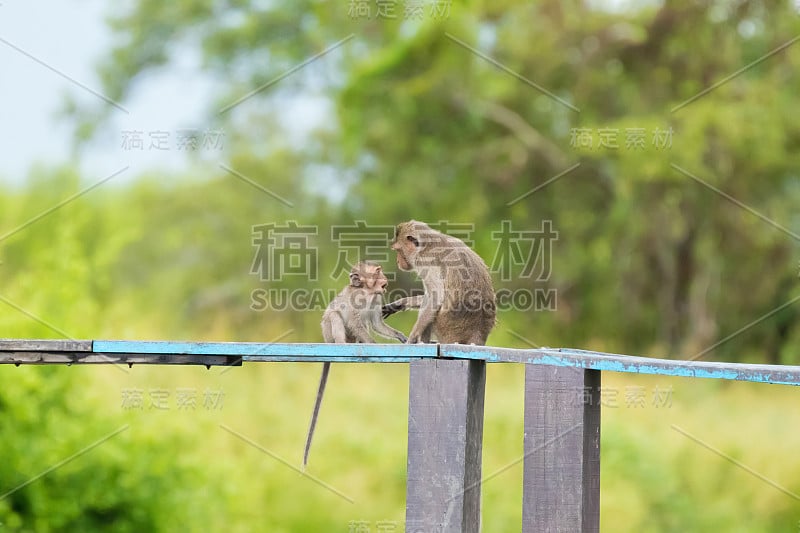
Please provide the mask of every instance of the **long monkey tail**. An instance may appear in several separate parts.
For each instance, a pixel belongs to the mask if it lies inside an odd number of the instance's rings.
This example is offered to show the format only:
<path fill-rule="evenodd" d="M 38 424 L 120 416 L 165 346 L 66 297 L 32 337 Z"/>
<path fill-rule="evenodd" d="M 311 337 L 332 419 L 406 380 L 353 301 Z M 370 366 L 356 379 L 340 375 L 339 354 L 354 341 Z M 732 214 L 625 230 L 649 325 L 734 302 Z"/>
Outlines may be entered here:
<path fill-rule="evenodd" d="M 303 458 L 303 470 L 306 468 L 311 444 L 321 404 L 331 364 L 330 362 L 324 362 L 323 367 L 313 412 L 307 436 Z"/>

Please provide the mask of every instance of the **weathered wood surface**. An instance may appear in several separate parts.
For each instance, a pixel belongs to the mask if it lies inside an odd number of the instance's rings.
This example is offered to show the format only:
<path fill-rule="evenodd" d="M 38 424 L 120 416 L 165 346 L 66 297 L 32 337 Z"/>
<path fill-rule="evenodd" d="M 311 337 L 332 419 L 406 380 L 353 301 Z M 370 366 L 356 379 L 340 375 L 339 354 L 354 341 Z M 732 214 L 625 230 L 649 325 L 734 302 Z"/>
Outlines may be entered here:
<path fill-rule="evenodd" d="M 2 339 L 0 343 L 0 364 L 183 364 L 241 366 L 242 362 L 279 362 L 284 361 L 329 362 L 398 362 L 405 363 L 422 358 L 435 358 L 438 354 L 438 346 L 433 344 L 421 345 L 381 344 L 357 344 L 339 345 L 319 343 L 196 342 L 100 340 L 92 341 L 22 340 Z"/>
<path fill-rule="evenodd" d="M 446 358 L 482 360 L 488 362 L 508 362 L 579 368 L 607 371 L 746 381 L 775 384 L 800 385 L 800 366 L 789 366 L 661 359 L 570 349 L 517 349 L 483 346 L 420 344 L 413 345 L 393 344 L 355 344 L 220 342 L 128 341 L 112 340 L 79 341 L 73 340 L 58 340 L 0 339 L 0 363 L 35 364 L 93 363 L 180 364 L 238 364 L 244 362 L 306 361 L 311 362 L 406 362 L 426 358 Z M 87 354 L 102 354 L 101 358 Z M 184 357 L 162 357 L 166 355 Z M 225 359 L 206 358 L 211 356 Z"/>
<path fill-rule="evenodd" d="M 525 392 L 523 501 L 523 533 L 550 533 L 599 532 L 600 472 L 600 371 L 539 365 L 529 365 L 526 369 Z"/>
<path fill-rule="evenodd" d="M 72 352 L 92 352 L 92 340 L 73 340 L 51 339 L 38 340 L 36 339 L 0 339 L 0 352 L 5 351 L 31 351 L 54 352 L 61 352 L 65 351 Z"/>
<path fill-rule="evenodd" d="M 139 354 L 80 352 L 26 352 L 0 351 L 0 364 L 34 364 L 38 365 L 51 364 L 64 364 L 68 365 L 77 364 L 164 364 L 187 365 L 223 366 L 241 366 L 243 360 L 239 357 L 227 356 L 201 355 L 162 354 Z"/>
<path fill-rule="evenodd" d="M 800 385 L 800 366 L 791 366 L 662 359 L 597 352 L 564 348 L 558 349 L 518 349 L 491 347 L 456 345 L 440 345 L 440 357 L 477 359 L 489 362 L 509 362 L 632 373 L 745 381 L 773 384 Z"/>
<path fill-rule="evenodd" d="M 485 386 L 485 363 L 480 361 L 422 360 L 410 363 L 406 533 L 478 532 L 480 528 L 481 460 Z"/>

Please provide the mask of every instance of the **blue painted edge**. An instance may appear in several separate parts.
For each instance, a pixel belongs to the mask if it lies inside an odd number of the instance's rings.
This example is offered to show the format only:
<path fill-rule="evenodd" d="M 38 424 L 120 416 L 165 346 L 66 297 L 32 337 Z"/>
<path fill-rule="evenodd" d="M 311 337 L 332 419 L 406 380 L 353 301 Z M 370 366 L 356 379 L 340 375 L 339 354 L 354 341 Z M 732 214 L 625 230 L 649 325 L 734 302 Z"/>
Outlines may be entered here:
<path fill-rule="evenodd" d="M 387 361 L 399 358 L 405 360 L 438 357 L 438 346 L 434 344 L 421 345 L 389 344 L 335 344 L 313 343 L 261 343 L 239 342 L 190 342 L 94 340 L 92 351 L 96 353 L 155 354 L 175 354 L 237 356 L 245 361 L 296 360 L 331 360 L 336 361 L 345 359 Z"/>
<path fill-rule="evenodd" d="M 451 345 L 441 345 L 440 356 L 461 359 L 477 359 L 489 362 L 508 362 L 591 369 L 606 371 L 698 378 L 733 380 L 772 384 L 792 385 L 796 386 L 800 385 L 800 366 L 792 366 L 677 360 L 671 360 L 570 349 L 534 349 L 524 350 L 507 348 Z"/>
<path fill-rule="evenodd" d="M 800 386 L 800 366 L 769 365 L 660 359 L 564 348 L 519 349 L 484 346 L 418 344 L 414 345 L 392 344 L 261 343 L 241 342 L 196 342 L 97 340 L 92 342 L 92 352 L 111 354 L 175 354 L 241 357 L 243 361 L 256 362 L 282 361 L 335 362 L 408 362 L 415 359 L 438 357 L 570 367 L 619 372 L 698 378 L 734 380 Z"/>

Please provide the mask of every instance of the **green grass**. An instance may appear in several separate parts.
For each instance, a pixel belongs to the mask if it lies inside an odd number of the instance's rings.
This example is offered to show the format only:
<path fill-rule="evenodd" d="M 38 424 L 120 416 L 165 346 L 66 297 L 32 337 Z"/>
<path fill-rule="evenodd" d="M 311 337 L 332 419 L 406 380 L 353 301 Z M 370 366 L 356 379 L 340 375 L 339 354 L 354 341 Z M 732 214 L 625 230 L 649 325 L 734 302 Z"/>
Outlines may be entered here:
<path fill-rule="evenodd" d="M 115 423 L 131 425 L 128 431 L 117 438 L 130 440 L 130 461 L 158 464 L 158 475 L 170 476 L 170 464 L 195 468 L 199 473 L 198 484 L 176 488 L 187 502 L 213 508 L 212 523 L 183 524 L 190 529 L 222 528 L 232 531 L 347 531 L 351 521 L 367 522 L 375 529 L 380 521 L 395 522 L 400 531 L 404 518 L 408 372 L 406 364 L 334 364 L 307 472 L 351 499 L 353 503 L 297 471 L 320 369 L 319 364 L 249 364 L 228 370 L 193 367 L 135 366 L 126 373 L 114 367 L 78 367 L 60 370 L 81 375 L 80 403 L 102 411 Z M 621 375 L 605 373 L 603 388 L 618 391 L 617 405 L 602 408 L 601 524 L 604 531 L 790 531 L 800 519 L 800 502 L 777 487 L 800 494 L 800 410 L 796 409 L 800 390 L 788 387 Z M 490 365 L 487 380 L 484 450 L 483 525 L 485 531 L 517 531 L 521 526 L 523 367 L 515 365 Z M 123 389 L 142 388 L 146 406 L 141 412 L 122 408 Z M 199 401 L 196 410 L 179 410 L 175 404 L 178 389 L 196 389 Z M 169 391 L 169 408 L 162 411 L 147 407 L 150 391 Z M 223 407 L 212 410 L 201 406 L 204 390 L 224 392 Z M 644 387 L 646 406 L 626 406 L 625 396 L 630 387 Z M 655 388 L 672 389 L 670 407 L 650 404 Z M 712 447 L 740 462 L 740 466 L 707 448 Z M 81 420 L 73 420 L 72 431 L 83 431 Z M 699 444 L 674 428 L 679 428 L 707 445 Z M 37 368 L 19 368 L 12 372 L 36 372 Z M 87 443 L 97 437 L 86 432 Z"/>

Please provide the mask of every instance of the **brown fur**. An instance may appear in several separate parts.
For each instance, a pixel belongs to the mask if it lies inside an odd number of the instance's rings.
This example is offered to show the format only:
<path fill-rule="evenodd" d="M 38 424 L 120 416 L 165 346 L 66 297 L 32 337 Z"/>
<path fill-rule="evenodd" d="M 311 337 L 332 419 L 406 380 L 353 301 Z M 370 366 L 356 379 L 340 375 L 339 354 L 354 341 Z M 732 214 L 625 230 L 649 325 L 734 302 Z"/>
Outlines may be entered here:
<path fill-rule="evenodd" d="M 484 345 L 496 321 L 496 307 L 495 296 L 489 271 L 483 260 L 462 241 L 434 230 L 424 223 L 412 220 L 398 225 L 392 247 L 397 253 L 397 265 L 401 270 L 418 272 L 425 288 L 425 296 L 404 298 L 384 306 L 384 316 L 403 309 L 419 308 L 419 317 L 409 336 L 408 343 L 429 342 L 434 334 L 440 343 L 456 343 Z"/>
<path fill-rule="evenodd" d="M 332 301 L 324 313 L 321 324 L 323 336 L 326 343 L 374 343 L 370 330 L 384 337 L 406 342 L 405 334 L 385 324 L 381 315 L 382 296 L 385 292 L 388 281 L 382 271 L 382 267 L 375 262 L 361 261 L 351 269 L 350 282 Z M 303 456 L 303 466 L 306 466 L 311 443 L 330 368 L 330 362 L 325 362 L 323 368 Z"/>
<path fill-rule="evenodd" d="M 344 288 L 330 304 L 324 313 L 321 324 L 324 340 L 328 343 L 374 343 L 370 330 L 384 337 L 405 342 L 405 335 L 385 324 L 381 316 L 382 296 L 385 292 L 388 281 L 382 270 L 381 266 L 373 262 L 361 261 L 353 267 L 350 274 L 350 284 Z"/>

